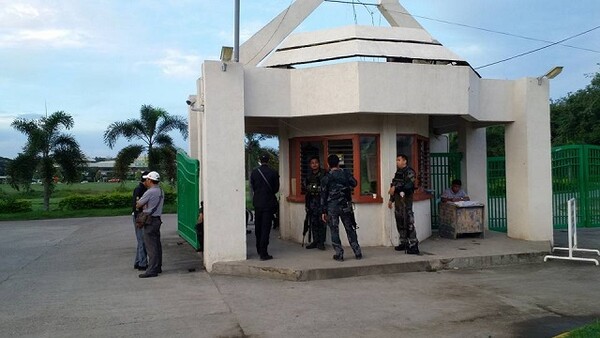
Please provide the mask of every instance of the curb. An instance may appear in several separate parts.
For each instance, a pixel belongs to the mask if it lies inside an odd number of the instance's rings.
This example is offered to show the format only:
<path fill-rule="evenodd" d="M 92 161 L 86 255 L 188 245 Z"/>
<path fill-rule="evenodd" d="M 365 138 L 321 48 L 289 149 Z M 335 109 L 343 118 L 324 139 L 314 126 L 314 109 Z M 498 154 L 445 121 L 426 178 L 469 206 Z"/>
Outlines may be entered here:
<path fill-rule="evenodd" d="M 343 262 L 339 267 L 319 268 L 300 268 L 296 269 L 283 267 L 264 266 L 254 265 L 247 260 L 243 261 L 214 263 L 211 274 L 249 277 L 293 281 L 306 281 L 364 276 L 413 272 L 431 272 L 445 270 L 470 269 L 482 269 L 500 266 L 535 263 L 542 263 L 547 251 L 480 256 L 443 258 L 430 259 L 408 262 L 388 263 L 384 264 L 343 266 Z"/>

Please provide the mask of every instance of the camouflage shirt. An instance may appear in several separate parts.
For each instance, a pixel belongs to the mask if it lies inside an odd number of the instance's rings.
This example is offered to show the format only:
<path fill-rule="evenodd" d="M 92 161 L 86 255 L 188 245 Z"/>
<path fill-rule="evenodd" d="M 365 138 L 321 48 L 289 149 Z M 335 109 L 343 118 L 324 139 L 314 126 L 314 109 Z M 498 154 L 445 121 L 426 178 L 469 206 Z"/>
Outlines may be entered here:
<path fill-rule="evenodd" d="M 324 213 L 327 213 L 328 206 L 335 206 L 333 205 L 341 206 L 342 203 L 348 202 L 348 196 L 350 196 L 352 189 L 357 186 L 357 182 L 350 172 L 342 169 L 336 169 L 328 172 L 323 178 L 321 182 L 321 206 Z"/>
<path fill-rule="evenodd" d="M 390 197 L 390 202 L 393 202 L 396 196 L 399 196 L 400 192 L 404 192 L 406 197 L 412 197 L 413 192 L 416 188 L 416 174 L 414 170 L 408 166 L 397 170 L 391 183 L 390 187 L 395 187 L 393 196 Z"/>

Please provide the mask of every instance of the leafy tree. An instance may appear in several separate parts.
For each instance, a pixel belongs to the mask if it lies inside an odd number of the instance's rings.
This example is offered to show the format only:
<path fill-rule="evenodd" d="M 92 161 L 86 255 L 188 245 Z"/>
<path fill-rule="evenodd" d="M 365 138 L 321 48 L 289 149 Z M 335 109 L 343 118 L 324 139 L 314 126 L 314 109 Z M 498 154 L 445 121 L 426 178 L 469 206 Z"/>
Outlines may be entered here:
<path fill-rule="evenodd" d="M 2 157 L 0 157 L 0 176 L 5 176 L 6 174 L 6 167 L 11 161 L 10 159 Z"/>
<path fill-rule="evenodd" d="M 498 126 L 494 126 L 486 128 L 487 150 L 487 156 L 490 157 L 505 156 L 505 128 L 502 124 Z"/>
<path fill-rule="evenodd" d="M 577 91 L 555 101 L 551 103 L 551 135 L 553 145 L 576 144 L 580 143 L 600 145 L 600 73 L 596 73 L 592 78 L 590 84 L 583 89 Z"/>
<path fill-rule="evenodd" d="M 38 171 L 42 181 L 44 193 L 43 203 L 45 212 L 49 210 L 49 202 L 55 183 L 53 178 L 58 174 L 56 166 L 61 169 L 63 181 L 67 183 L 79 182 L 86 165 L 86 159 L 78 144 L 72 135 L 61 133 L 62 129 L 70 130 L 74 124 L 73 118 L 62 111 L 58 111 L 48 116 L 38 120 L 18 119 L 12 122 L 11 126 L 27 136 L 27 141 L 22 151 L 10 165 L 8 170 L 12 178 L 11 185 L 16 188 L 27 180 L 30 184 L 35 169 Z"/>
<path fill-rule="evenodd" d="M 178 130 L 185 140 L 188 136 L 188 123 L 183 117 L 169 115 L 164 109 L 152 107 L 151 105 L 142 105 L 140 111 L 140 118 L 110 124 L 104 133 L 104 142 L 112 149 L 119 138 L 124 137 L 129 141 L 136 140 L 141 141 L 144 145 L 129 145 L 119 151 L 115 160 L 115 174 L 118 178 L 125 179 L 130 164 L 145 151 L 147 152 L 149 170 L 159 171 L 168 179 L 174 179 L 176 174 L 176 168 L 175 158 L 176 150 L 172 138 L 167 134 L 171 131 Z"/>
<path fill-rule="evenodd" d="M 14 160 L 7 165 L 6 171 L 9 178 L 9 183 L 14 189 L 18 191 L 22 189 L 24 191 L 29 192 L 31 187 L 32 179 L 34 175 L 36 164 L 35 158 L 31 156 L 20 153 Z"/>

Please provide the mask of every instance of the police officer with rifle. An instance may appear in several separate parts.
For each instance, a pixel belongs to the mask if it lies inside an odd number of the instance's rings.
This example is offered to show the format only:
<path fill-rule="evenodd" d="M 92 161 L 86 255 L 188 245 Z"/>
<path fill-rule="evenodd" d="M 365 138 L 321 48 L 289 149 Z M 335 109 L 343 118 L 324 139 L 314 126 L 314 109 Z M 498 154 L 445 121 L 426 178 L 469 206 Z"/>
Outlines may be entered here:
<path fill-rule="evenodd" d="M 344 260 L 343 256 L 344 252 L 339 235 L 339 222 L 341 218 L 343 224 L 351 247 L 355 255 L 356 259 L 362 259 L 363 257 L 356 233 L 357 225 L 355 219 L 352 205 L 351 194 L 353 188 L 357 186 L 357 182 L 350 172 L 344 170 L 339 167 L 339 156 L 332 154 L 327 159 L 330 170 L 321 181 L 321 196 L 322 218 L 323 222 L 327 222 L 330 228 L 332 245 L 335 250 L 333 257 L 334 260 L 340 261 Z"/>
<path fill-rule="evenodd" d="M 326 173 L 320 166 L 319 157 L 315 156 L 310 158 L 309 163 L 310 171 L 307 177 L 302 180 L 302 191 L 305 196 L 305 205 L 306 215 L 304 223 L 303 236 L 303 240 L 302 244 L 304 245 L 304 239 L 308 232 L 308 241 L 311 243 L 306 246 L 306 249 L 312 249 L 317 248 L 320 250 L 326 250 L 324 245 L 326 234 L 325 224 L 321 218 L 321 207 L 320 203 L 321 185 L 321 181 Z"/>
<path fill-rule="evenodd" d="M 400 239 L 400 244 L 394 248 L 397 251 L 404 251 L 408 254 L 419 254 L 418 242 L 414 225 L 413 200 L 413 196 L 416 186 L 416 174 L 414 170 L 407 165 L 407 156 L 403 154 L 399 154 L 396 160 L 397 170 L 391 183 L 389 192 L 390 198 L 387 207 L 391 209 L 394 205 L 394 211 L 397 228 Z"/>

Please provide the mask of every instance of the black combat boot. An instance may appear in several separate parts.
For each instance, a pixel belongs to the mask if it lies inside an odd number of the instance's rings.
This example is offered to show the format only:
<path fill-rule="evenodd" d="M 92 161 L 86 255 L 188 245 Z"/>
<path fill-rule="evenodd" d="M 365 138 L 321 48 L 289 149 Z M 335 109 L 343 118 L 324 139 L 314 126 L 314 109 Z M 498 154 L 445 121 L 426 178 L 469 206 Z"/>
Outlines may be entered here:
<path fill-rule="evenodd" d="M 405 251 L 406 249 L 406 244 L 407 243 L 403 242 L 401 243 L 397 246 L 394 247 L 394 250 L 397 251 Z"/>
<path fill-rule="evenodd" d="M 418 246 L 418 244 L 413 244 L 415 245 L 409 245 L 407 249 L 406 250 L 406 254 L 408 254 L 419 255 L 420 253 Z"/>
<path fill-rule="evenodd" d="M 317 248 L 320 250 L 326 250 L 325 245 L 321 243 L 319 243 L 318 245 L 317 243 Z"/>
<path fill-rule="evenodd" d="M 343 260 L 343 255 L 341 254 L 336 254 L 332 256 L 334 257 L 333 258 L 334 260 L 342 262 L 344 259 Z"/>

